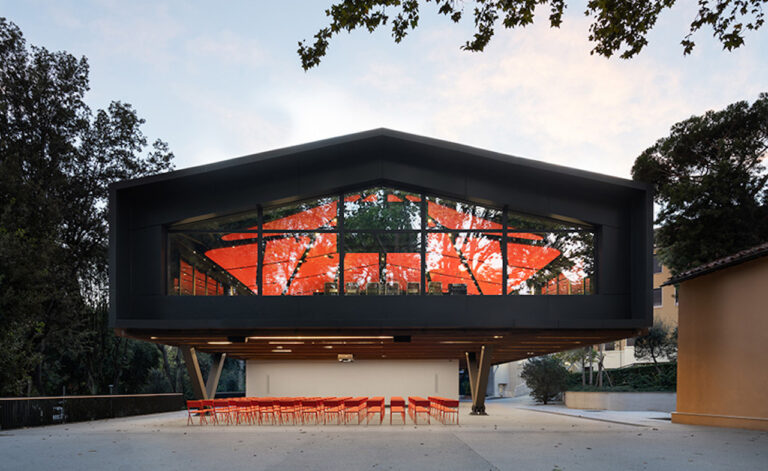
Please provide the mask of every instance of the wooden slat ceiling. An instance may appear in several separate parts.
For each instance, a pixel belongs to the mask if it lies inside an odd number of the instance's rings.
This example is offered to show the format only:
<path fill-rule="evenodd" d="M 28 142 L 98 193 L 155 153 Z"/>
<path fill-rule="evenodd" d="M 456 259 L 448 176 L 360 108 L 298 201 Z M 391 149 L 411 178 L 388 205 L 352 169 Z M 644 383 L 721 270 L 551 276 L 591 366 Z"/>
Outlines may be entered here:
<path fill-rule="evenodd" d="M 191 346 L 202 352 L 215 353 L 226 353 L 233 358 L 252 360 L 320 360 L 337 359 L 339 354 L 351 354 L 357 359 L 465 359 L 465 352 L 479 352 L 483 345 L 494 345 L 492 363 L 496 364 L 637 336 L 642 332 L 633 329 L 615 330 L 538 330 L 530 329 L 496 330 L 338 330 L 231 331 L 157 330 L 148 331 L 131 329 L 117 331 L 118 335 L 174 346 Z"/>

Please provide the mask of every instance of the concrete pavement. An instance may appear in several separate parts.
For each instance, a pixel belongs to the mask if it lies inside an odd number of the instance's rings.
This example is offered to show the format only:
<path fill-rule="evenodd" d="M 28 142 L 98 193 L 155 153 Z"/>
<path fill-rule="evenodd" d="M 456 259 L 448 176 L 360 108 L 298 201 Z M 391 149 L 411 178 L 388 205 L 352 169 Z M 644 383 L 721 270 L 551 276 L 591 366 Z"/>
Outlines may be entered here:
<path fill-rule="evenodd" d="M 590 470 L 752 470 L 768 468 L 768 433 L 763 432 L 678 425 L 651 417 L 626 417 L 610 422 L 566 415 L 556 406 L 536 406 L 517 400 L 494 400 L 487 403 L 489 415 L 484 417 L 468 416 L 468 403 L 462 403 L 461 426 L 428 425 L 314 426 L 186 426 L 186 413 L 173 413 L 17 430 L 0 431 L 0 470 L 17 470 L 200 470 L 246 468 L 256 470 L 381 470 Z"/>

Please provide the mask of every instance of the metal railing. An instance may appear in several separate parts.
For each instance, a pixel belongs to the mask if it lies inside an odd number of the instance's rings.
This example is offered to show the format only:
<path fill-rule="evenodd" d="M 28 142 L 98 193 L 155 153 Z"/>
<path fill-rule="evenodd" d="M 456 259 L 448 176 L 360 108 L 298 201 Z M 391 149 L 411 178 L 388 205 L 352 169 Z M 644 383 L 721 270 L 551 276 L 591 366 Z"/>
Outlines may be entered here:
<path fill-rule="evenodd" d="M 57 424 L 173 411 L 185 409 L 184 396 L 180 393 L 161 394 L 109 395 L 78 396 L 34 397 L 0 398 L 0 430 L 25 427 Z"/>

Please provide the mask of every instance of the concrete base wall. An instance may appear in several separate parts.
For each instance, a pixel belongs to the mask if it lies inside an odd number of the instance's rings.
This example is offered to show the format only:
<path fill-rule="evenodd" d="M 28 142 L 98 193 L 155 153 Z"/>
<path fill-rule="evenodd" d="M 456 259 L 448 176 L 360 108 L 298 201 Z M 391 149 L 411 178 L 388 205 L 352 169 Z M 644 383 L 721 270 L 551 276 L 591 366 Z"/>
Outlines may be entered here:
<path fill-rule="evenodd" d="M 295 396 L 383 396 L 388 399 L 393 396 L 439 396 L 458 399 L 459 379 L 459 361 L 455 360 L 362 360 L 349 363 L 341 363 L 337 361 L 259 361 L 249 360 L 246 364 L 246 395 L 251 397 L 266 396 L 286 397 Z"/>
<path fill-rule="evenodd" d="M 581 392 L 569 391 L 565 393 L 565 406 L 576 409 L 595 410 L 643 411 L 650 411 L 671 412 L 675 410 L 676 404 L 676 393 L 654 392 Z"/>
<path fill-rule="evenodd" d="M 728 416 L 722 415 L 672 412 L 672 422 L 676 423 L 694 425 L 701 425 L 734 428 L 739 428 L 768 431 L 768 419 L 751 417 Z"/>

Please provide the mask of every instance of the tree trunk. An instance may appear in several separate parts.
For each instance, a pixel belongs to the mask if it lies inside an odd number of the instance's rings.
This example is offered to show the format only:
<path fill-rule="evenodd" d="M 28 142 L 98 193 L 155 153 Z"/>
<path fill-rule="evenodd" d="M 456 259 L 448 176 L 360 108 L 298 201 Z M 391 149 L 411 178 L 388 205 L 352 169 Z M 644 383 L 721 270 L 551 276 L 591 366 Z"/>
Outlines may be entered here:
<path fill-rule="evenodd" d="M 175 347 L 175 378 L 176 384 L 175 391 L 180 392 L 184 392 L 182 376 L 181 362 L 180 355 L 178 347 Z"/>
<path fill-rule="evenodd" d="M 652 350 L 651 352 L 651 357 L 658 376 L 661 376 L 661 370 L 658 364 L 656 357 Z"/>
<path fill-rule="evenodd" d="M 176 385 L 172 374 L 166 349 L 163 345 L 156 344 L 156 346 L 160 351 L 162 355 L 163 361 L 163 367 L 165 374 L 170 386 L 172 392 L 176 393 Z"/>
<path fill-rule="evenodd" d="M 598 376 L 597 380 L 599 389 L 603 387 L 603 372 L 604 344 L 601 343 L 598 348 Z"/>

